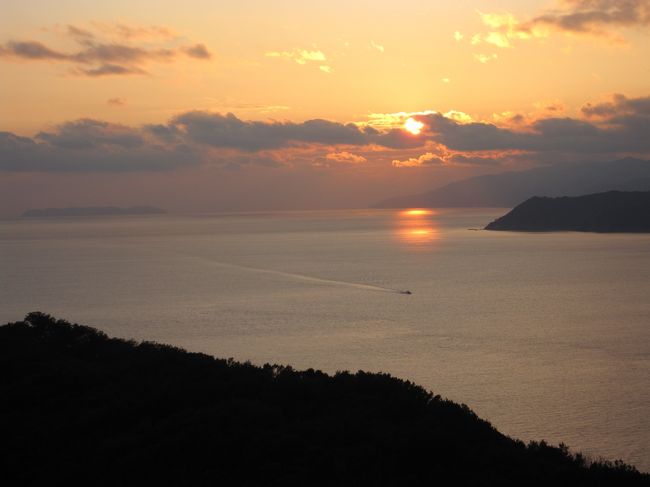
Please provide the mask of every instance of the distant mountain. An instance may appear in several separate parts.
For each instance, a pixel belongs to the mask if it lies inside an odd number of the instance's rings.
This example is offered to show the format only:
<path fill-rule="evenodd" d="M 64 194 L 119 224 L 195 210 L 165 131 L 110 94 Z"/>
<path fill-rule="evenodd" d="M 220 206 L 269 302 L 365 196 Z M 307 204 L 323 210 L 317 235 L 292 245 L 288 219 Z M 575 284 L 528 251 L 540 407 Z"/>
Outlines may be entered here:
<path fill-rule="evenodd" d="M 146 206 L 137 206 L 135 207 L 122 208 L 118 207 L 79 207 L 59 208 L 31 209 L 24 212 L 21 217 L 28 218 L 66 217 L 110 216 L 119 215 L 140 215 L 163 214 L 167 212 L 159 208 Z"/>
<path fill-rule="evenodd" d="M 610 162 L 561 164 L 522 171 L 515 171 L 475 177 L 446 185 L 438 189 L 422 194 L 391 198 L 378 203 L 375 207 L 381 208 L 429 207 L 511 207 L 533 196 L 575 196 L 612 190 L 631 191 L 650 191 L 650 161 L 630 158 Z"/>
<path fill-rule="evenodd" d="M 505 215 L 487 225 L 486 230 L 548 231 L 624 232 L 650 232 L 650 192 L 630 192 L 610 191 L 610 192 L 574 197 L 551 198 L 547 197 L 533 197 L 519 205 Z"/>

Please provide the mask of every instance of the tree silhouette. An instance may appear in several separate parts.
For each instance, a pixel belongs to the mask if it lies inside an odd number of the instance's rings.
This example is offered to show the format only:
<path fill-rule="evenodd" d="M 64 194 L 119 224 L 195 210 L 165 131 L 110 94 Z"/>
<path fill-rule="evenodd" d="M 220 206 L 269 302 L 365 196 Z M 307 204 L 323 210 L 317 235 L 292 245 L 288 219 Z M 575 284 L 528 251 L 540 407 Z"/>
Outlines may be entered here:
<path fill-rule="evenodd" d="M 567 485 L 650 485 L 650 477 L 621 462 L 591 462 L 562 445 L 555 447 L 542 442 L 523 443 L 504 436 L 468 408 L 437 396 L 410 382 L 382 374 L 340 372 L 332 376 L 316 370 L 297 371 L 289 367 L 267 364 L 261 367 L 189 352 L 170 346 L 110 338 L 95 329 L 55 319 L 43 313 L 30 313 L 25 320 L 0 326 L 0 477 L 5 485 L 174 485 L 313 486 L 402 485 Z"/>

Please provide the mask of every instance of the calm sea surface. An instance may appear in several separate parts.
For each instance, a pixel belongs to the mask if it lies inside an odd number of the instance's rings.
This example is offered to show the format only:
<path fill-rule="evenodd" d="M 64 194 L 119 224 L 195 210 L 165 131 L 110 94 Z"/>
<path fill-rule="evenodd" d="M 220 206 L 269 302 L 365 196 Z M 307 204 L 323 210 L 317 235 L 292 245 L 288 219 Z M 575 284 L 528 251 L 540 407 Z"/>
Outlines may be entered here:
<path fill-rule="evenodd" d="M 353 211 L 18 221 L 0 221 L 0 321 L 19 320 L 29 311 L 41 310 L 66 319 L 98 327 L 111 335 L 171 343 L 191 350 L 258 363 L 273 362 L 308 368 L 383 371 L 414 381 L 439 394 L 467 404 L 503 432 L 523 440 L 538 439 L 561 442 L 596 457 L 620 458 L 650 471 L 650 235 L 558 233 L 541 234 L 475 231 L 505 211 L 497 209 L 419 212 Z"/>

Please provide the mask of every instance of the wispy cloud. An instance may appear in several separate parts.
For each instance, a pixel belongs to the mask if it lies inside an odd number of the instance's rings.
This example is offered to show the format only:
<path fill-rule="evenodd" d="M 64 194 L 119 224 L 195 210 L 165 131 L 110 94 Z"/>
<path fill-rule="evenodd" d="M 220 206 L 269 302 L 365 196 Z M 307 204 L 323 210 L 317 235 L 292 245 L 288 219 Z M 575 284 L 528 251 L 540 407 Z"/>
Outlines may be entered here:
<path fill-rule="evenodd" d="M 433 152 L 430 151 L 420 155 L 403 159 L 393 159 L 392 166 L 398 168 L 448 167 L 457 166 L 474 166 L 497 165 L 505 161 L 508 161 L 519 156 L 522 151 L 513 151 L 509 150 L 499 151 L 483 151 L 472 153 L 465 153 L 461 151 L 454 151 L 450 150 L 441 144 L 436 144 Z"/>
<path fill-rule="evenodd" d="M 211 59 L 212 55 L 204 44 L 198 43 L 193 45 L 189 46 L 182 47 L 181 50 L 187 55 L 194 58 L 199 59 Z"/>
<path fill-rule="evenodd" d="M 148 73 L 139 67 L 110 63 L 103 63 L 93 68 L 78 68 L 72 71 L 77 74 L 82 74 L 89 77 L 98 77 L 110 75 L 128 75 L 133 74 L 144 75 Z"/>
<path fill-rule="evenodd" d="M 383 45 L 376 43 L 375 42 L 371 40 L 370 45 L 373 48 L 383 54 L 385 52 L 385 48 Z"/>
<path fill-rule="evenodd" d="M 4 45 L 0 45 L 0 57 L 11 57 L 11 56 L 27 60 L 68 60 L 70 56 L 62 52 L 57 51 L 46 46 L 42 43 L 37 41 L 7 41 Z"/>
<path fill-rule="evenodd" d="M 511 13 L 479 13 L 484 24 L 491 31 L 475 34 L 472 38 L 472 44 L 486 43 L 501 48 L 512 47 L 513 41 L 548 37 L 554 31 L 574 34 L 604 37 L 622 43 L 622 38 L 616 29 L 624 28 L 643 27 L 650 25 L 650 0 L 559 0 L 559 5 L 527 20 L 518 19 Z"/>
<path fill-rule="evenodd" d="M 481 63 L 481 64 L 485 64 L 498 58 L 498 56 L 495 52 L 490 54 L 474 54 L 474 59 Z"/>
<path fill-rule="evenodd" d="M 608 35 L 610 27 L 650 26 L 650 0 L 562 0 L 563 9 L 553 10 L 536 17 L 522 27 L 526 29 L 537 25 L 546 25 L 559 30 L 578 33 L 587 33 L 599 35 Z"/>
<path fill-rule="evenodd" d="M 329 153 L 324 157 L 328 160 L 341 163 L 356 164 L 367 162 L 366 158 L 360 155 L 355 154 L 345 151 Z"/>
<path fill-rule="evenodd" d="M 485 13 L 478 11 L 484 25 L 491 29 L 488 33 L 478 33 L 473 35 L 471 41 L 472 45 L 476 45 L 484 43 L 500 48 L 511 48 L 514 40 L 523 40 L 535 38 L 540 38 L 548 36 L 548 29 L 538 26 L 523 26 L 519 20 L 512 14 L 508 13 Z"/>
<path fill-rule="evenodd" d="M 427 152 L 417 157 L 412 157 L 404 160 L 394 159 L 391 164 L 395 167 L 418 167 L 434 165 L 439 165 L 444 164 L 447 162 L 439 155 L 431 152 Z"/>
<path fill-rule="evenodd" d="M 295 48 L 288 51 L 271 51 L 264 53 L 268 57 L 273 57 L 289 59 L 295 61 L 297 64 L 304 65 L 310 62 L 317 62 L 321 63 L 327 61 L 325 54 L 319 50 L 314 50 Z"/>
<path fill-rule="evenodd" d="M 179 37 L 179 34 L 172 29 L 166 26 L 154 25 L 147 26 L 139 25 L 131 25 L 121 22 L 106 22 L 94 21 L 90 23 L 94 30 L 100 33 L 104 36 L 108 36 L 126 40 L 170 40 Z"/>
<path fill-rule="evenodd" d="M 126 99 L 118 97 L 114 97 L 116 98 L 110 98 L 107 100 L 107 104 L 113 106 L 124 106 L 127 104 Z"/>
<path fill-rule="evenodd" d="M 211 54 L 205 45 L 198 43 L 193 45 L 176 47 L 172 45 L 154 47 L 134 45 L 130 40 L 148 36 L 168 38 L 173 34 L 164 27 L 152 27 L 140 28 L 118 24 L 99 24 L 114 35 L 122 36 L 118 40 L 101 38 L 101 33 L 69 24 L 63 34 L 78 45 L 78 49 L 72 52 L 54 48 L 36 40 L 17 41 L 11 40 L 0 45 L 0 58 L 28 61 L 44 61 L 65 63 L 71 66 L 73 73 L 90 77 L 97 77 L 111 75 L 139 75 L 148 74 L 145 68 L 148 63 L 170 63 L 181 54 L 192 58 L 206 60 L 211 58 Z"/>

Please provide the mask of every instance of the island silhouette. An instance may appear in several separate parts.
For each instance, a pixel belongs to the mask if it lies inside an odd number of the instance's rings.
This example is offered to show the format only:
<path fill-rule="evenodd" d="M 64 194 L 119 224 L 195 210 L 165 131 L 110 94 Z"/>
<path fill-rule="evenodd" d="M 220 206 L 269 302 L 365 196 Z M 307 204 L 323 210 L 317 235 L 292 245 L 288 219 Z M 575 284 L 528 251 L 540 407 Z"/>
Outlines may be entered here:
<path fill-rule="evenodd" d="M 97 206 L 93 207 L 78 207 L 56 208 L 32 209 L 25 211 L 22 215 L 23 218 L 37 218 L 60 217 L 81 217 L 104 216 L 141 215 L 146 215 L 163 214 L 167 212 L 159 208 L 148 206 L 137 206 L 124 208 L 111 206 Z"/>

